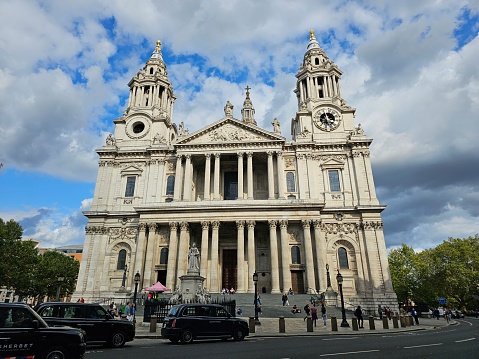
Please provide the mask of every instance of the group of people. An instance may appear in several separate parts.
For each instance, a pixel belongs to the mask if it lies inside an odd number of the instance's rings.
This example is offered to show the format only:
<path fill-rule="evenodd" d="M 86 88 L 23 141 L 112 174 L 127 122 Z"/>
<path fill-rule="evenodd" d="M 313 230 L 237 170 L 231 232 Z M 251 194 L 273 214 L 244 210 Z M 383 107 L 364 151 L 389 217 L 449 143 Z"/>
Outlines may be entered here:
<path fill-rule="evenodd" d="M 379 317 L 381 320 L 384 314 L 388 319 L 389 320 L 391 320 L 393 313 L 392 309 L 389 307 L 388 306 L 382 307 L 378 303 L 378 311 Z"/>
<path fill-rule="evenodd" d="M 313 324 L 316 328 L 317 324 L 318 316 L 318 309 L 314 303 L 311 307 L 308 302 L 303 308 L 304 311 L 306 315 L 305 316 L 303 320 L 306 320 L 310 315 Z M 326 308 L 324 302 L 322 302 L 321 305 L 321 315 L 323 320 L 323 324 L 325 328 L 326 327 L 327 321 Z M 293 314 L 301 313 L 301 310 L 295 305 L 293 305 L 292 310 L 291 310 Z"/>
<path fill-rule="evenodd" d="M 118 316 L 123 319 L 126 319 L 130 321 L 133 321 L 135 317 L 136 308 L 136 304 L 134 303 L 127 302 L 126 305 L 121 307 L 122 308 L 117 308 L 116 304 L 112 301 L 109 306 L 108 313 L 114 317 L 118 317 Z"/>
<path fill-rule="evenodd" d="M 229 289 L 227 288 L 223 288 L 221 292 L 224 295 L 231 295 L 235 293 L 235 289 L 233 288 Z"/>

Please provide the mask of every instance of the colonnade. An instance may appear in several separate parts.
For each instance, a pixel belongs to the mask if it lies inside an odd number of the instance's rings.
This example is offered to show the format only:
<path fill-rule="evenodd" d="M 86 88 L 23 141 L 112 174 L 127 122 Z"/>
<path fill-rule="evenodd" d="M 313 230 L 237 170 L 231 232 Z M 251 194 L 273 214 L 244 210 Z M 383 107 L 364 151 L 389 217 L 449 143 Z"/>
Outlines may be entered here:
<path fill-rule="evenodd" d="M 193 201 L 194 168 L 192 154 L 178 154 L 177 157 L 175 177 L 174 201 Z M 221 156 L 227 154 L 217 153 L 205 153 L 203 200 L 222 200 L 221 185 Z M 254 171 L 253 160 L 254 152 L 240 152 L 236 153 L 237 159 L 238 187 L 238 199 L 254 199 L 254 184 L 253 186 Z M 281 151 L 267 151 L 267 158 L 268 190 L 268 199 L 276 199 L 275 182 L 275 161 L 276 159 L 277 178 L 277 187 L 278 198 L 285 198 L 285 187 L 284 162 Z M 246 156 L 246 185 L 245 187 L 244 168 L 244 160 Z M 213 174 L 213 181 L 210 180 Z"/>
<path fill-rule="evenodd" d="M 292 287 L 292 279 L 290 266 L 292 262 L 291 253 L 290 237 L 287 220 L 268 220 L 269 232 L 269 245 L 270 265 L 268 269 L 271 279 L 271 293 L 279 293 Z M 257 224 L 255 220 L 236 220 L 237 279 L 236 292 L 241 293 L 252 292 L 254 288 L 252 273 L 256 271 L 256 249 L 255 228 Z M 221 225 L 221 221 L 201 221 L 201 243 L 196 243 L 200 250 L 200 275 L 207 278 L 206 286 L 212 292 L 219 292 L 221 288 L 221 274 L 220 251 L 221 247 L 219 231 Z M 189 229 L 191 222 L 169 222 L 170 232 L 166 284 L 170 288 L 174 288 L 179 285 L 178 278 L 187 273 L 187 254 L 191 241 Z M 306 272 L 305 279 L 305 288 L 316 288 L 316 279 L 319 274 L 319 282 L 327 280 L 323 270 L 326 259 L 326 254 L 324 250 L 318 248 L 314 251 L 311 235 L 311 224 L 314 224 L 314 234 L 317 241 L 321 239 L 320 230 L 320 221 L 301 220 L 301 225 L 303 232 L 303 242 L 299 245 L 303 247 L 304 259 L 302 263 Z M 319 267 L 317 271 L 314 266 L 314 258 L 317 254 Z M 279 238 L 277 230 L 279 226 Z M 178 237 L 178 229 L 180 229 L 180 233 Z"/>
<path fill-rule="evenodd" d="M 307 77 L 301 81 L 301 86 L 299 86 L 300 94 L 300 101 L 305 102 L 307 98 L 330 98 L 338 96 L 339 97 L 341 96 L 340 85 L 340 78 L 335 75 L 329 76 L 325 75 L 323 76 Z M 320 88 L 322 91 L 322 97 L 320 92 Z"/>

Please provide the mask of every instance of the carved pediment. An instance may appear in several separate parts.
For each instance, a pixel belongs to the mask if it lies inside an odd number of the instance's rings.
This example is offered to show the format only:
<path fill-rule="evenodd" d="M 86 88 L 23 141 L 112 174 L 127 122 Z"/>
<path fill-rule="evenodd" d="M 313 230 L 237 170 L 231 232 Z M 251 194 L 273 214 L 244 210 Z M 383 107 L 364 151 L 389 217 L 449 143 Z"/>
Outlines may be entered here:
<path fill-rule="evenodd" d="M 281 136 L 264 130 L 256 126 L 245 123 L 234 119 L 226 118 L 216 123 L 197 131 L 178 142 L 181 145 L 211 144 L 224 143 L 245 143 L 267 141 L 281 141 L 285 139 Z"/>

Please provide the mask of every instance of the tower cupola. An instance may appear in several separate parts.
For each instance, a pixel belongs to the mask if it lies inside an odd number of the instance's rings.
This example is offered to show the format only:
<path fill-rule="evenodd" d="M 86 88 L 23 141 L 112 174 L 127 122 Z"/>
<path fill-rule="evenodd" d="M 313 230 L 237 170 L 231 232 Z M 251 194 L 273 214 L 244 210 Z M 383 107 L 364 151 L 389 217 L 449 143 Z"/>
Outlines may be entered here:
<path fill-rule="evenodd" d="M 241 111 L 242 117 L 243 122 L 249 123 L 254 125 L 258 125 L 257 124 L 254 118 L 255 110 L 253 106 L 252 102 L 249 96 L 250 95 L 249 90 L 251 89 L 248 85 L 246 88 L 246 97 Z"/>

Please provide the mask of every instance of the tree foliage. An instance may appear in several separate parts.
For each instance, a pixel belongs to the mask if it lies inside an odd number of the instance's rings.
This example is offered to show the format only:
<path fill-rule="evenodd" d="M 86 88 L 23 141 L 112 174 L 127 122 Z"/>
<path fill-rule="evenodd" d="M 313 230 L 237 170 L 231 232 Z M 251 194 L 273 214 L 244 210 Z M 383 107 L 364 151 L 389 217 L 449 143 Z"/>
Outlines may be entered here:
<path fill-rule="evenodd" d="M 405 303 L 408 298 L 416 302 L 424 302 L 434 307 L 438 305 L 438 298 L 446 298 L 449 306 L 460 308 L 473 308 L 479 304 L 473 297 L 479 293 L 479 236 L 475 236 L 462 239 L 456 238 L 450 238 L 434 248 L 417 253 L 411 248 L 403 244 L 401 248 L 392 250 L 389 255 L 392 281 L 400 302 Z"/>
<path fill-rule="evenodd" d="M 53 251 L 47 251 L 43 254 L 39 254 L 35 243 L 30 240 L 22 240 L 23 230 L 21 226 L 13 220 L 6 222 L 0 218 L 0 286 L 14 289 L 16 294 L 22 297 L 27 296 L 48 296 L 52 298 L 56 297 L 56 293 L 58 286 L 58 279 L 59 275 L 63 275 L 65 279 L 62 283 L 62 293 L 73 292 L 78 274 L 80 263 L 74 259 L 59 252 Z"/>

